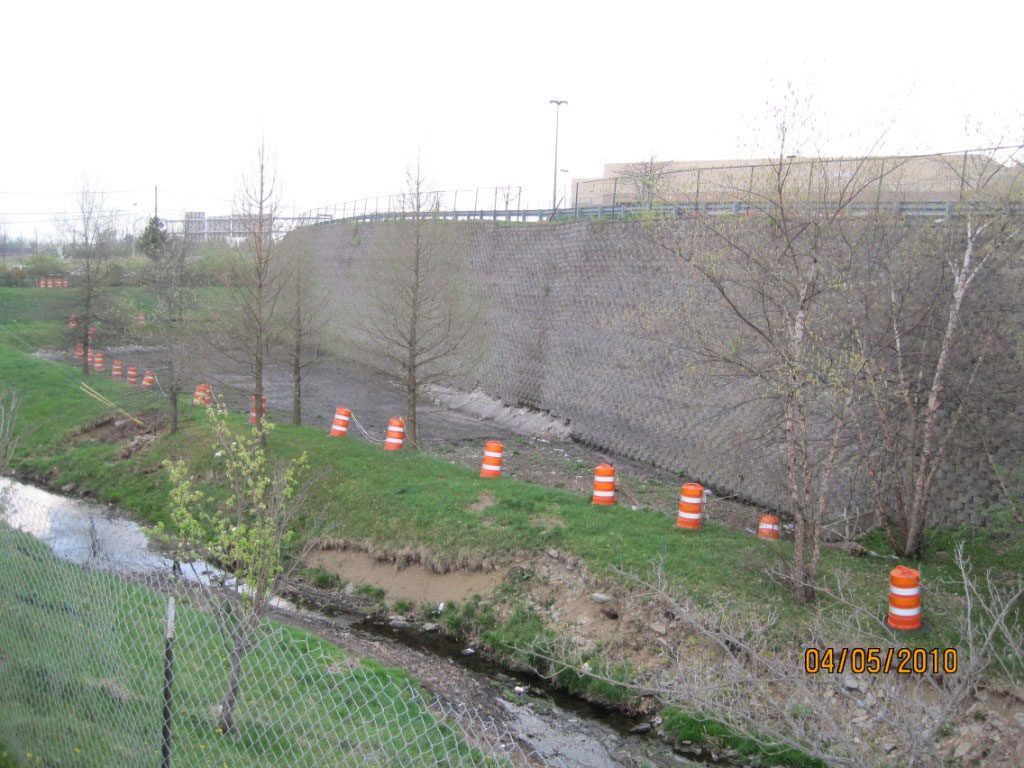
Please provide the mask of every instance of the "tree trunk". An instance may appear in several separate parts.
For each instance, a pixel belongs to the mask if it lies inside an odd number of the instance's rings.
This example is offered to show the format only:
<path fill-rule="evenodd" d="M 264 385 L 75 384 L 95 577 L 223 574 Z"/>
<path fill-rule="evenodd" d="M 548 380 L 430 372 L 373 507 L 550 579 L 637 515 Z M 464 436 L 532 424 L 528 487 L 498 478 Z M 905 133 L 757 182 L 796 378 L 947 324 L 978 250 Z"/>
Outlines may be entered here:
<path fill-rule="evenodd" d="M 407 373 L 406 391 L 407 409 L 405 438 L 410 448 L 417 448 L 417 387 L 416 372 L 414 367 L 410 367 Z"/>
<path fill-rule="evenodd" d="M 302 344 L 301 313 L 297 313 L 294 331 L 293 362 L 293 397 L 292 420 L 293 424 L 297 425 L 301 424 L 302 418 L 301 392 L 302 376 Z"/>
<path fill-rule="evenodd" d="M 230 656 L 230 667 L 227 690 L 222 702 L 218 726 L 224 734 L 235 734 L 235 711 L 237 707 L 242 671 L 242 664 L 246 639 L 243 634 L 235 639 Z"/>

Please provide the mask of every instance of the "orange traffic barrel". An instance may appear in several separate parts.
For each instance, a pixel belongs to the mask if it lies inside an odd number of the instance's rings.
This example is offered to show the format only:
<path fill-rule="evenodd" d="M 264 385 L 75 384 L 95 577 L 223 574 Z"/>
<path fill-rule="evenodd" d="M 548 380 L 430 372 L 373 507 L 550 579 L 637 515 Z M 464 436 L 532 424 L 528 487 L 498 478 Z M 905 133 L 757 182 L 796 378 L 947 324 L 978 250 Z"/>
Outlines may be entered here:
<path fill-rule="evenodd" d="M 603 463 L 596 466 L 593 482 L 592 503 L 596 505 L 611 505 L 615 504 L 616 490 L 616 477 L 614 467 Z"/>
<path fill-rule="evenodd" d="M 67 324 L 67 327 L 72 330 L 77 329 L 78 325 L 77 316 L 75 315 L 71 315 Z"/>
<path fill-rule="evenodd" d="M 918 571 L 905 566 L 898 566 L 890 572 L 890 581 L 889 604 L 887 623 L 889 627 L 899 630 L 915 630 L 921 628 L 922 622 L 920 576 Z"/>
<path fill-rule="evenodd" d="M 701 526 L 704 497 L 704 487 L 700 484 L 691 482 L 683 485 L 681 489 L 677 516 L 676 527 L 693 530 L 699 530 Z"/>
<path fill-rule="evenodd" d="M 385 450 L 400 450 L 404 444 L 405 424 L 402 418 L 393 417 L 389 421 L 384 447 Z"/>
<path fill-rule="evenodd" d="M 343 406 L 339 405 L 336 409 L 333 419 L 329 435 L 331 437 L 341 437 L 347 435 L 348 430 L 351 417 L 351 411 Z"/>
<path fill-rule="evenodd" d="M 95 352 L 90 348 L 86 354 L 87 363 L 88 367 L 92 368 L 94 364 L 94 360 Z"/>
<path fill-rule="evenodd" d="M 249 416 L 249 423 L 254 426 L 257 422 L 256 401 L 255 393 L 251 397 L 251 402 Z M 267 414 L 267 400 L 266 396 L 262 396 L 261 419 L 265 419 Z"/>
<path fill-rule="evenodd" d="M 204 383 L 197 385 L 194 392 L 192 404 L 208 406 L 212 405 L 212 394 L 211 385 Z"/>
<path fill-rule="evenodd" d="M 79 342 L 75 344 L 75 358 L 81 359 L 84 355 L 84 347 L 83 343 Z"/>
<path fill-rule="evenodd" d="M 502 472 L 503 450 L 503 444 L 499 441 L 486 441 L 484 449 L 484 453 L 481 466 L 480 477 L 500 477 Z"/>
<path fill-rule="evenodd" d="M 96 352 L 93 359 L 94 367 L 95 372 L 101 372 L 105 370 L 104 356 L 104 352 Z"/>
<path fill-rule="evenodd" d="M 137 376 L 137 368 L 133 366 L 127 369 L 126 383 L 130 385 L 135 385 L 138 383 Z"/>
<path fill-rule="evenodd" d="M 44 288 L 45 286 L 45 281 L 43 278 L 39 278 L 38 281 L 38 287 L 40 288 Z"/>
<path fill-rule="evenodd" d="M 123 364 L 121 360 L 113 360 L 112 363 L 111 376 L 115 379 L 121 379 L 123 375 Z"/>
<path fill-rule="evenodd" d="M 152 386 L 156 383 L 156 378 L 154 372 L 150 370 L 147 370 L 141 383 L 141 388 L 148 388 Z"/>
<path fill-rule="evenodd" d="M 779 539 L 781 530 L 779 518 L 773 515 L 765 514 L 760 517 L 758 529 L 758 536 L 763 539 L 774 540 Z"/>

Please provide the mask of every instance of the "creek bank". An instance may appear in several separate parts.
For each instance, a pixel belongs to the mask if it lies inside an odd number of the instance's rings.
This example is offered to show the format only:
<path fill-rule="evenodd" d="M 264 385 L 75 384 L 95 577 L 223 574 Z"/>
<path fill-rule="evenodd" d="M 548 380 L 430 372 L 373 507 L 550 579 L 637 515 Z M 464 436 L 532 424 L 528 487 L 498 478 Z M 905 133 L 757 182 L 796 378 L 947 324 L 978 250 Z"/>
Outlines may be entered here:
<path fill-rule="evenodd" d="M 537 682 L 530 683 L 477 660 L 476 670 L 454 654 L 441 655 L 428 646 L 416 647 L 408 635 L 364 617 L 374 614 L 371 601 L 359 602 L 357 595 L 354 601 L 335 600 L 325 607 L 330 616 L 303 610 L 284 599 L 276 602 L 270 611 L 276 620 L 310 631 L 356 654 L 409 672 L 450 706 L 464 726 L 507 730 L 529 750 L 543 758 L 545 765 L 561 768 L 639 768 L 642 764 L 662 768 L 684 764 L 667 744 L 628 732 L 632 724 L 567 697 L 555 698 Z M 89 567 L 103 567 L 136 578 L 170 569 L 171 561 L 152 548 L 143 528 L 114 508 L 86 500 L 70 499 L 27 484 L 4 479 L 3 488 L 12 502 L 5 511 L 5 521 L 45 542 L 59 557 Z M 193 572 L 204 583 L 225 575 L 210 565 L 197 562 L 182 567 L 183 576 Z"/>

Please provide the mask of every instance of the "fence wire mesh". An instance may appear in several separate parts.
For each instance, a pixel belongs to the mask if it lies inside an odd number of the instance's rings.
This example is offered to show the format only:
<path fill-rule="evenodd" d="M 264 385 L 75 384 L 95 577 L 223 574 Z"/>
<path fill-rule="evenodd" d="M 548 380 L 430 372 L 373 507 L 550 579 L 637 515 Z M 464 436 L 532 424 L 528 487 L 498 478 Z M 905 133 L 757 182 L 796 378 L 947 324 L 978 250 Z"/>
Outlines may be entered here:
<path fill-rule="evenodd" d="M 0 489 L 0 741 L 27 766 L 174 766 L 211 768 L 253 766 L 438 766 L 495 768 L 543 764 L 492 721 L 436 697 L 403 672 L 368 663 L 310 633 L 270 620 L 262 620 L 244 655 L 233 731 L 220 728 L 230 671 L 230 633 L 223 619 L 227 596 L 215 571 L 202 564 L 185 565 L 175 574 L 161 555 L 147 550 L 144 532 L 133 522 L 107 518 L 100 507 L 55 508 L 53 496 L 10 484 Z M 164 738 L 167 605 L 173 595 L 175 607 L 169 740 Z"/>

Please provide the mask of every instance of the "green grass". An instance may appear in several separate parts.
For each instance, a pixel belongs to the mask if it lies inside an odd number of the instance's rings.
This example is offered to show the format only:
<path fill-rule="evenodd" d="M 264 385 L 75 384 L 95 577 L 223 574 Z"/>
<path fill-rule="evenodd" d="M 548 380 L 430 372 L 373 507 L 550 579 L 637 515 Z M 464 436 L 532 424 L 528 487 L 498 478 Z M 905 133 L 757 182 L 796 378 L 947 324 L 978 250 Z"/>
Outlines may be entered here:
<path fill-rule="evenodd" d="M 735 750 L 744 757 L 754 758 L 757 765 L 774 766 L 785 766 L 789 768 L 826 768 L 825 763 L 792 749 L 780 747 L 765 747 L 751 739 L 738 735 L 727 726 L 715 720 L 691 715 L 677 708 L 668 707 L 661 710 L 660 714 L 663 719 L 663 728 L 671 741 L 677 743 L 688 742 L 704 748 L 719 751 L 724 747 Z"/>
<path fill-rule="evenodd" d="M 320 568 L 304 568 L 299 572 L 299 576 L 309 581 L 317 588 L 336 590 L 345 587 L 344 583 L 338 575 L 326 571 Z"/>
<path fill-rule="evenodd" d="M 454 562 L 557 548 L 583 558 L 595 574 L 617 578 L 622 571 L 649 579 L 659 565 L 670 583 L 704 606 L 719 605 L 724 594 L 734 615 L 759 614 L 773 608 L 780 616 L 773 630 L 781 642 L 800 644 L 806 609 L 792 601 L 786 588 L 767 581 L 758 568 L 766 562 L 792 552 L 788 542 L 767 543 L 743 532 L 707 523 L 698 534 L 675 530 L 671 517 L 660 513 L 591 505 L 586 496 L 504 478 L 481 480 L 475 471 L 417 452 L 383 452 L 379 445 L 356 439 L 330 440 L 324 432 L 307 426 L 280 425 L 271 434 L 271 453 L 285 459 L 308 451 L 314 471 L 309 507 L 327 515 L 328 533 L 396 548 L 424 546 L 436 556 Z M 0 388 L 17 387 L 21 394 L 21 435 L 14 462 L 17 468 L 47 477 L 55 487 L 71 482 L 103 501 L 118 504 L 148 523 L 168 522 L 166 506 L 168 483 L 160 462 L 167 458 L 184 458 L 200 482 L 213 480 L 214 446 L 203 412 L 186 404 L 179 434 L 161 436 L 151 448 L 126 460 L 118 459 L 121 445 L 71 440 L 73 434 L 107 414 L 106 408 L 77 390 L 80 374 L 70 366 L 44 361 L 0 344 Z M 844 578 L 851 597 L 876 616 L 884 615 L 891 559 L 853 558 L 828 547 L 822 553 L 822 579 Z M 162 408 L 162 398 L 94 375 L 89 383 L 131 412 Z M 949 548 L 970 532 L 961 531 L 935 538 L 923 570 L 933 584 L 954 574 Z M 914 636 L 913 643 L 939 645 L 955 640 L 941 615 L 932 609 L 930 629 Z M 485 516 L 467 511 L 485 489 L 496 499 Z M 1021 561 L 1011 562 L 1018 540 L 1001 563 L 1019 569 Z M 230 417 L 237 428 L 246 428 L 243 413 Z M 565 521 L 562 527 L 543 523 L 548 517 Z"/>
<path fill-rule="evenodd" d="M 56 558 L 43 543 L 0 524 L 0 737 L 26 766 L 148 766 L 157 763 L 160 742 L 163 665 L 162 623 L 166 598 L 155 591 L 102 572 L 85 570 Z M 431 700 L 406 673 L 350 658 L 344 651 L 304 631 L 267 622 L 247 656 L 235 735 L 219 734 L 213 707 L 222 699 L 227 673 L 226 649 L 210 615 L 181 600 L 176 615 L 173 746 L 175 764 L 243 767 L 272 765 L 307 766 L 433 765 L 443 755 L 456 766 L 500 766 L 465 743 L 456 730 L 436 719 L 427 708 Z"/>
<path fill-rule="evenodd" d="M 53 289 L 0 287 L 0 343 L 7 343 L 29 351 L 42 348 L 55 349 L 68 349 L 77 341 L 76 333 L 66 328 L 68 316 L 79 313 L 77 302 L 79 294 L 76 289 Z M 118 345 L 133 342 L 144 342 L 146 333 L 157 328 L 151 323 L 141 330 L 133 325 L 135 311 L 141 310 L 151 317 L 156 305 L 156 299 L 152 291 L 144 288 L 121 288 L 112 289 L 110 295 L 117 306 L 127 311 L 132 320 L 127 329 L 115 327 L 113 323 L 105 325 L 102 320 L 95 320 L 97 345 Z M 215 287 L 195 288 L 196 305 L 201 311 L 214 313 L 224 300 L 224 289 Z"/>
<path fill-rule="evenodd" d="M 3 744 L 0 744 L 0 768 L 19 768 L 19 765 L 14 756 Z"/>

